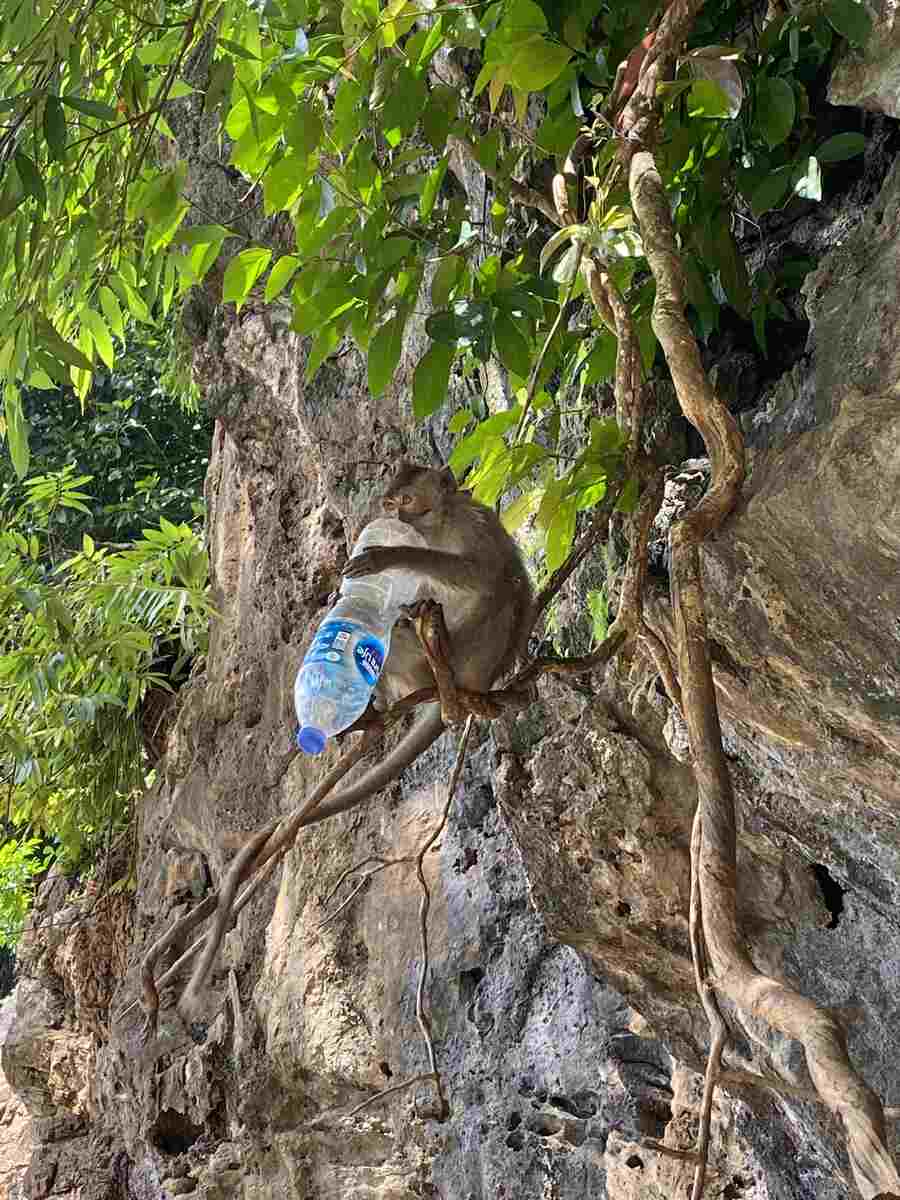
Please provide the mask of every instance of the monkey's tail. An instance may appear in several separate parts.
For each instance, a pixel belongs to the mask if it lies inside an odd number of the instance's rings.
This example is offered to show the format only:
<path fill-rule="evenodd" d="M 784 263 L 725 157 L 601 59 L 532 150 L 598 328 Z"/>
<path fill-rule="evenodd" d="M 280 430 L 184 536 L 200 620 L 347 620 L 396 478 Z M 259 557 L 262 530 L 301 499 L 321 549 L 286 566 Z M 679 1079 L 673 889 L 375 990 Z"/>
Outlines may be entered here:
<path fill-rule="evenodd" d="M 437 740 L 445 729 L 441 716 L 439 703 L 427 706 L 423 716 L 390 754 L 362 776 L 359 780 L 325 800 L 309 814 L 303 822 L 304 826 L 315 823 L 347 810 L 376 794 L 399 777 L 403 771 Z"/>

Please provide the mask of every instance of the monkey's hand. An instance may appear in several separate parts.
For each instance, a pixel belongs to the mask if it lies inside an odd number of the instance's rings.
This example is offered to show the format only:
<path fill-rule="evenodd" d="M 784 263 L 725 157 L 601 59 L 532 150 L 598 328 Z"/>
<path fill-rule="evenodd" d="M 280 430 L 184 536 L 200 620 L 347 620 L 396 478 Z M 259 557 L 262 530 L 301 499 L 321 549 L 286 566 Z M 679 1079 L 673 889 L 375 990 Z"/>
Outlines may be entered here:
<path fill-rule="evenodd" d="M 390 568 L 406 565 L 408 556 L 404 554 L 406 547 L 375 546 L 366 549 L 353 556 L 345 566 L 342 573 L 345 578 L 360 578 L 370 575 L 379 573 Z"/>

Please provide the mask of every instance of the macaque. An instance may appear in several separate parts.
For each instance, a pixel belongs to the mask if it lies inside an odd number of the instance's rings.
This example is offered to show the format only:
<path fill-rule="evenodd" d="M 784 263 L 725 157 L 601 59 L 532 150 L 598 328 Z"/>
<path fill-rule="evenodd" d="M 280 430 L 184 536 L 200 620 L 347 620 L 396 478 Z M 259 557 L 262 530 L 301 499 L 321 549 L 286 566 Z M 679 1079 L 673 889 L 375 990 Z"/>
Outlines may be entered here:
<path fill-rule="evenodd" d="M 516 544 L 503 527 L 495 512 L 458 489 L 451 469 L 429 469 L 403 461 L 381 500 L 385 513 L 410 525 L 425 539 L 427 546 L 370 547 L 349 560 L 343 575 L 356 579 L 400 566 L 420 575 L 417 599 L 434 599 L 441 604 L 451 644 L 450 662 L 458 687 L 469 691 L 486 692 L 525 649 L 533 600 L 531 584 Z M 348 809 L 387 786 L 440 736 L 444 729 L 439 703 L 430 706 L 393 752 L 354 783 L 324 801 L 314 812 L 315 821 Z M 399 623 L 392 633 L 389 653 L 376 689 L 376 705 L 382 709 L 420 689 L 434 686 L 434 677 L 414 629 Z"/>

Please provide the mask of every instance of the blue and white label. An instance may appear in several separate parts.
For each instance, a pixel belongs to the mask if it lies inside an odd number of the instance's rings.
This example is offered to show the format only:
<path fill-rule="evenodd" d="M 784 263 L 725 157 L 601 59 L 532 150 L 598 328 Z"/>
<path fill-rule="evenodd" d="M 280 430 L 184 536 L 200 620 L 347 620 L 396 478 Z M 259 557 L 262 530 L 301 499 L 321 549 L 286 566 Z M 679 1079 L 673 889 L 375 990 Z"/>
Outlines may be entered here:
<path fill-rule="evenodd" d="M 384 660 L 384 646 L 382 642 L 373 636 L 369 635 L 360 639 L 354 650 L 354 656 L 357 668 L 367 684 L 372 687 L 376 684 L 381 673 Z"/>
<path fill-rule="evenodd" d="M 304 660 L 304 665 L 322 662 L 338 662 L 355 632 L 359 627 L 347 621 L 332 621 L 321 624 Z"/>
<path fill-rule="evenodd" d="M 353 649 L 352 659 L 358 672 L 369 688 L 374 687 L 382 671 L 385 655 L 385 646 L 379 638 L 364 632 L 363 626 L 351 621 L 337 620 L 324 622 L 320 627 L 303 662 L 303 669 L 319 664 L 339 664 L 347 655 L 354 636 L 359 637 Z"/>

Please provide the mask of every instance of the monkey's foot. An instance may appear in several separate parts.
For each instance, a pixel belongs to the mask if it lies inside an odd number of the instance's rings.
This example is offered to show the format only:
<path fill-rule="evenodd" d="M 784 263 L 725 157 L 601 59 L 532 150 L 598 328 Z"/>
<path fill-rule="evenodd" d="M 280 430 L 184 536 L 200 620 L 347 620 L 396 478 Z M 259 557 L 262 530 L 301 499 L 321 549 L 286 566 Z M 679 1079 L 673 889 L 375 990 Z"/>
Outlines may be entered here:
<path fill-rule="evenodd" d="M 448 725 L 452 725 L 464 719 L 470 710 L 461 701 L 450 661 L 450 641 L 443 614 L 442 606 L 434 599 L 424 599 L 402 607 L 403 613 L 412 621 L 437 685 L 441 707 L 442 720 Z"/>
<path fill-rule="evenodd" d="M 441 605 L 433 599 L 424 599 L 401 609 L 413 622 L 436 681 L 444 724 L 450 725 L 461 721 L 470 714 L 492 720 L 507 712 L 518 711 L 528 706 L 534 699 L 533 689 L 529 687 L 508 688 L 489 692 L 477 692 L 458 687 L 450 663 L 450 640 L 445 624 Z"/>

